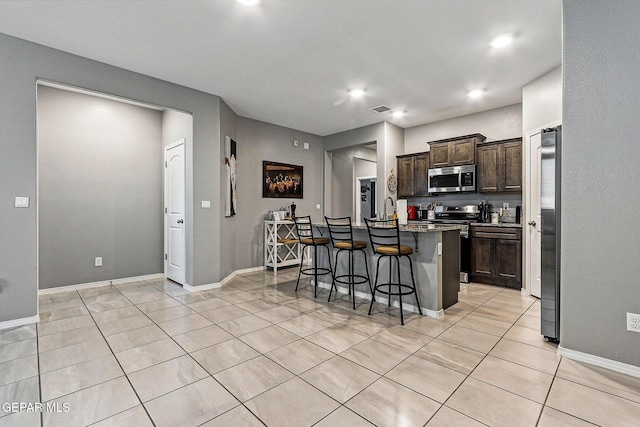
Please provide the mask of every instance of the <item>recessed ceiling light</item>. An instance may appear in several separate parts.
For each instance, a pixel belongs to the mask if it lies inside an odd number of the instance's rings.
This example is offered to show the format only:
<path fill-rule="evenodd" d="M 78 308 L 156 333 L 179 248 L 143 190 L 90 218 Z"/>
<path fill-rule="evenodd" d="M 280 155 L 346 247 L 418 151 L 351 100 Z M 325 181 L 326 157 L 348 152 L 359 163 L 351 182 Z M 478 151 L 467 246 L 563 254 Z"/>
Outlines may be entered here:
<path fill-rule="evenodd" d="M 349 92 L 350 96 L 356 98 L 361 97 L 364 95 L 365 91 L 366 90 L 362 89 L 356 88 L 358 89 L 351 89 Z"/>
<path fill-rule="evenodd" d="M 261 2 L 259 1 L 261 0 L 239 0 L 237 1 L 246 6 L 254 6 Z"/>
<path fill-rule="evenodd" d="M 467 96 L 471 98 L 477 98 L 483 95 L 484 91 L 484 89 L 475 89 L 467 92 Z"/>
<path fill-rule="evenodd" d="M 513 40 L 513 36 L 510 34 L 505 34 L 498 36 L 491 40 L 490 45 L 495 48 L 502 48 L 510 44 Z"/>
<path fill-rule="evenodd" d="M 399 118 L 404 116 L 406 112 L 398 110 L 392 113 L 392 116 L 395 118 Z"/>

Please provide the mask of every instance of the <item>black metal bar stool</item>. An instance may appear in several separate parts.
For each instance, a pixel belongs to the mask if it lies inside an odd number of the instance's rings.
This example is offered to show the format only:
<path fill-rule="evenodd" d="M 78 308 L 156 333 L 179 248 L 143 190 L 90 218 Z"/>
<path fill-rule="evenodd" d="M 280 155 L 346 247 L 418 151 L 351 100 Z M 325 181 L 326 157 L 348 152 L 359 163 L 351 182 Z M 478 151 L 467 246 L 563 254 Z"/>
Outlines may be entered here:
<path fill-rule="evenodd" d="M 318 276 L 330 274 L 333 280 L 333 270 L 331 264 L 331 259 L 329 247 L 330 239 L 325 237 L 318 237 L 313 235 L 313 227 L 310 216 L 296 216 L 294 220 L 298 237 L 302 246 L 303 255 L 307 247 L 311 246 L 313 249 L 313 263 L 311 267 L 303 268 L 303 261 L 301 260 L 299 272 L 295 290 L 297 292 L 301 275 L 302 274 L 314 276 L 314 297 L 317 297 Z M 327 251 L 327 256 L 329 268 L 318 266 L 318 247 L 324 247 Z M 332 279 L 332 287 L 336 287 L 335 286 Z"/>
<path fill-rule="evenodd" d="M 402 303 L 402 296 L 406 295 L 415 294 L 416 302 L 420 315 L 422 313 L 416 288 L 411 257 L 413 253 L 413 248 L 400 244 L 399 228 L 396 220 L 373 220 L 364 218 L 366 223 L 372 247 L 374 254 L 379 255 L 377 263 L 375 283 L 373 287 L 372 298 L 371 304 L 369 310 L 370 315 L 375 301 L 375 292 L 379 292 L 387 295 L 390 303 L 391 296 L 398 296 L 400 308 L 401 324 L 404 325 L 404 321 Z M 392 281 L 392 267 L 391 258 L 389 261 L 389 282 L 378 284 L 379 276 L 380 260 L 384 257 L 392 257 L 396 259 L 397 271 L 397 282 Z M 406 283 L 402 283 L 400 271 L 401 270 L 400 259 L 405 256 L 409 261 L 409 265 L 411 273 L 411 284 Z"/>
<path fill-rule="evenodd" d="M 337 250 L 335 258 L 334 282 L 342 283 L 347 285 L 349 290 L 349 295 L 352 295 L 352 301 L 353 309 L 355 309 L 355 285 L 369 282 L 369 287 L 373 296 L 373 290 L 369 275 L 368 266 L 367 255 L 364 249 L 367 247 L 367 243 L 363 241 L 354 240 L 351 217 L 330 218 L 325 216 L 325 220 L 329 230 L 330 237 L 333 247 Z M 366 276 L 360 275 L 354 273 L 354 252 L 362 252 L 365 262 Z M 337 275 L 338 263 L 338 255 L 343 251 L 347 251 L 349 256 L 348 263 L 348 274 Z M 333 287 L 330 291 L 328 302 L 330 300 Z"/>

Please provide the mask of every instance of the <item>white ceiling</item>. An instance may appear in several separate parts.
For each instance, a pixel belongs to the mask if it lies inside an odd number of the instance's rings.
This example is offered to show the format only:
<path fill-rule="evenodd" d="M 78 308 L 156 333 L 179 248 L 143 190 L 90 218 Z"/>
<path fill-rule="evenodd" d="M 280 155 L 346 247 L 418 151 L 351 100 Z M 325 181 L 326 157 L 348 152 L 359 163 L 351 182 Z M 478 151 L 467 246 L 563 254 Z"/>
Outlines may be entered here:
<path fill-rule="evenodd" d="M 239 115 L 308 132 L 322 136 L 386 120 L 405 128 L 521 102 L 521 87 L 561 64 L 561 0 L 263 0 L 257 7 L 248 8 L 232 0 L 164 0 L 18 1 L 0 0 L 0 32 L 220 96 Z M 490 38 L 503 33 L 516 33 L 515 42 L 499 51 L 488 45 Z M 369 110 L 382 104 L 406 111 L 404 118 L 393 119 L 390 112 L 379 114 Z M 348 89 L 366 87 L 365 96 L 359 100 L 349 99 Z M 469 100 L 465 93 L 474 88 L 486 89 L 482 99 Z"/>

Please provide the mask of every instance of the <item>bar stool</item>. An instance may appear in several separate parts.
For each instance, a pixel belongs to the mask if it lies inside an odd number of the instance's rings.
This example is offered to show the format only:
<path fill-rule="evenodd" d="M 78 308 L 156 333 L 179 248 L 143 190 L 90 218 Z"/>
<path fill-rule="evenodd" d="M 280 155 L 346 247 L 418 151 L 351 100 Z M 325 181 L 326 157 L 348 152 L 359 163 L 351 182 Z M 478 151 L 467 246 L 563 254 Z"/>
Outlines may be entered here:
<path fill-rule="evenodd" d="M 310 216 L 296 216 L 294 220 L 298 237 L 302 246 L 302 253 L 304 253 L 307 247 L 311 246 L 313 249 L 313 262 L 312 267 L 304 268 L 301 260 L 299 272 L 295 290 L 297 292 L 301 275 L 302 274 L 314 276 L 314 297 L 317 297 L 318 276 L 330 274 L 333 279 L 333 270 L 331 264 L 331 259 L 329 247 L 330 239 L 325 237 L 318 237 L 313 235 L 313 228 Z M 329 264 L 329 268 L 318 266 L 318 247 L 324 247 L 327 251 L 328 260 Z M 335 287 L 335 283 L 332 282 L 332 287 Z"/>
<path fill-rule="evenodd" d="M 367 255 L 364 249 L 367 247 L 367 243 L 363 241 L 354 240 L 351 217 L 330 218 L 325 216 L 325 220 L 328 227 L 331 241 L 334 248 L 338 250 L 335 256 L 334 282 L 342 283 L 347 285 L 349 290 L 349 295 L 352 295 L 352 301 L 353 309 L 355 309 L 355 285 L 369 282 L 369 287 L 373 295 L 372 284 L 369 277 Z M 354 273 L 354 255 L 355 251 L 362 252 L 365 261 L 366 275 L 358 275 Z M 348 251 L 348 274 L 337 275 L 338 263 L 338 255 L 343 251 Z M 330 301 L 332 288 L 330 292 L 328 301 Z"/>
<path fill-rule="evenodd" d="M 391 296 L 398 296 L 400 308 L 401 320 L 401 324 L 404 325 L 402 302 L 402 296 L 406 295 L 415 294 L 416 301 L 419 313 L 422 315 L 414 278 L 411 256 L 413 253 L 413 248 L 400 244 L 400 238 L 398 225 L 396 220 L 373 220 L 365 218 L 369 236 L 374 254 L 379 255 L 377 263 L 375 283 L 373 287 L 372 299 L 368 314 L 370 315 L 375 301 L 375 291 L 388 295 L 390 304 Z M 378 284 L 379 276 L 380 260 L 384 257 L 396 258 L 397 274 L 398 282 L 392 282 L 392 263 L 390 258 L 389 262 L 389 282 Z M 411 273 L 411 284 L 401 282 L 400 267 L 400 260 L 403 256 L 409 260 L 409 265 Z"/>

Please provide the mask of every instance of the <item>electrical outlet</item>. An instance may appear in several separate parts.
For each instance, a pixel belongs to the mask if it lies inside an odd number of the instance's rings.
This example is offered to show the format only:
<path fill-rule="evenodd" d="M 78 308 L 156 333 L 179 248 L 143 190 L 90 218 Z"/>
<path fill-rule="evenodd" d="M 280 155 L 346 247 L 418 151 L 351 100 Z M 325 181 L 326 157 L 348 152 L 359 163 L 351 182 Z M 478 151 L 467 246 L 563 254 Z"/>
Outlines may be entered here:
<path fill-rule="evenodd" d="M 509 209 L 509 203 L 507 202 L 508 203 L 503 203 L 503 209 Z"/>
<path fill-rule="evenodd" d="M 94 262 L 95 267 L 101 267 L 102 265 L 102 257 L 95 257 L 95 264 Z"/>
<path fill-rule="evenodd" d="M 320 204 L 316 204 L 316 209 L 319 209 L 317 210 L 321 209 L 321 205 Z"/>
<path fill-rule="evenodd" d="M 627 314 L 627 330 L 630 331 L 640 333 L 640 314 L 628 313 Z"/>

